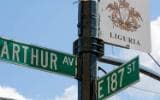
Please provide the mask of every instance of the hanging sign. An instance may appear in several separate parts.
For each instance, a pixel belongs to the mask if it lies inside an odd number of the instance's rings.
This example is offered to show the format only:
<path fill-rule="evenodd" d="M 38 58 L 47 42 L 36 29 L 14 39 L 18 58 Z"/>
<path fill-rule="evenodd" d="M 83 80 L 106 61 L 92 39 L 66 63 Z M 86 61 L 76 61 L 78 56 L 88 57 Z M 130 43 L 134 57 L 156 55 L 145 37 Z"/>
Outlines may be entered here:
<path fill-rule="evenodd" d="M 149 7 L 149 0 L 101 0 L 99 3 L 100 24 L 100 26 L 99 37 L 104 40 L 104 42 L 115 45 L 127 48 L 135 49 L 146 52 L 151 52 L 151 46 L 150 27 Z"/>

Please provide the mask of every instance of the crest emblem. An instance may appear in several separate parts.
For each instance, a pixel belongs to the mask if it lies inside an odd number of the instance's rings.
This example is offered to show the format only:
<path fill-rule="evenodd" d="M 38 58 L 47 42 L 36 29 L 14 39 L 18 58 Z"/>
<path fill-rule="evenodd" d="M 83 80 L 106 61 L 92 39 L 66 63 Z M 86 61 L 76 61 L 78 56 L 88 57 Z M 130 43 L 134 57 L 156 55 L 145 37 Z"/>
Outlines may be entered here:
<path fill-rule="evenodd" d="M 143 22 L 143 20 L 140 14 L 135 8 L 131 7 L 129 3 L 125 0 L 119 0 L 117 1 L 112 2 L 114 3 L 109 3 L 105 9 L 109 11 L 110 13 L 110 15 L 108 16 L 111 20 L 113 25 L 113 28 L 116 27 L 129 32 L 133 32 L 140 28 L 141 26 L 141 22 Z"/>

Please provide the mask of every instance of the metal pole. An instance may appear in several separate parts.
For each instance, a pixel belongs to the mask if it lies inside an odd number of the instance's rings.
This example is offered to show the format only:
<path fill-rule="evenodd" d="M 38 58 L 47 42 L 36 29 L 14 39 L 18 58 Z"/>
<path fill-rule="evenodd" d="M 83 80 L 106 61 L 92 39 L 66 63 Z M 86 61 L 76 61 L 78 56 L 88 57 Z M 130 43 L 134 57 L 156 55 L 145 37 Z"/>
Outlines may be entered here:
<path fill-rule="evenodd" d="M 74 45 L 73 50 L 74 54 L 78 55 L 78 73 L 77 77 L 78 81 L 78 100 L 97 100 L 97 60 L 98 57 L 103 56 L 104 52 L 104 45 L 102 41 L 103 40 L 98 39 L 97 36 L 98 25 L 97 20 L 98 19 L 97 14 L 97 2 L 94 0 L 80 0 L 79 5 L 78 25 L 78 34 L 79 38 L 74 42 L 73 47 Z"/>
<path fill-rule="evenodd" d="M 93 18 L 92 13 L 96 13 L 92 11 L 93 7 L 97 6 L 96 5 L 96 2 L 92 1 L 81 1 L 79 7 L 79 18 L 80 16 L 79 23 L 80 27 L 79 32 L 79 38 L 81 38 L 81 42 L 80 40 L 82 51 L 79 56 L 80 58 L 81 67 L 79 71 L 80 71 L 80 80 L 78 80 L 78 100 L 97 100 L 96 86 L 96 78 L 97 74 L 96 67 L 97 66 L 96 62 L 97 58 L 96 55 L 91 52 L 91 50 L 90 46 L 91 42 L 92 42 L 90 37 L 95 37 L 97 32 L 96 27 L 91 25 L 92 24 L 92 23 L 96 23 L 96 20 L 92 20 L 91 18 L 92 16 Z M 92 31 L 92 30 L 94 30 L 94 32 Z M 90 28 L 92 27 L 93 29 Z"/>

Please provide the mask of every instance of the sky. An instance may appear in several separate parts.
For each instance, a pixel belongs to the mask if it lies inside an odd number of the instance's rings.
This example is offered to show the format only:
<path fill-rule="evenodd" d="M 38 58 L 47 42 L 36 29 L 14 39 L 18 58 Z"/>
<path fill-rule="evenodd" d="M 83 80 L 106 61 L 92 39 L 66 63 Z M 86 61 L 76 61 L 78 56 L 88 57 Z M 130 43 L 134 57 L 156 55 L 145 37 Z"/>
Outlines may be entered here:
<path fill-rule="evenodd" d="M 72 54 L 72 47 L 73 41 L 78 38 L 77 28 L 78 16 L 78 3 L 75 4 L 76 0 L 0 0 L 0 37 L 3 37 L 24 43 L 45 47 L 64 52 Z M 49 73 L 42 71 L 31 69 L 23 66 L 19 66 L 0 61 L 0 97 L 4 97 L 13 98 L 19 100 L 77 100 L 77 80 L 71 77 L 66 77 L 66 76 L 54 73 Z M 149 100 L 160 100 L 160 82 L 141 74 L 141 78 L 140 82 L 135 85 L 120 92 L 109 98 L 109 100 L 140 100 L 144 99 Z M 150 0 L 150 20 L 151 24 L 152 46 L 152 55 L 160 62 L 160 39 L 157 37 L 160 37 L 159 33 L 160 29 L 160 11 L 159 13 L 160 5 L 159 7 L 160 1 L 158 0 Z M 113 47 L 105 45 L 105 52 L 111 55 L 119 57 L 123 57 L 125 59 L 129 59 L 137 55 L 140 55 L 141 63 L 154 70 L 160 73 L 160 69 L 154 63 L 146 54 L 135 50 L 129 50 L 121 49 L 117 47 Z"/>

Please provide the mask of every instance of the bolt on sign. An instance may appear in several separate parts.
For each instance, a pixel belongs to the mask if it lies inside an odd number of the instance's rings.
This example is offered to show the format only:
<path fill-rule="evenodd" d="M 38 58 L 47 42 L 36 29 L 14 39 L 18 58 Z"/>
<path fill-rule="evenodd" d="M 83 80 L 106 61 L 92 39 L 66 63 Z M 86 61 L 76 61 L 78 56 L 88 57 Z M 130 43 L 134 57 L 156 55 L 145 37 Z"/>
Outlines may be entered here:
<path fill-rule="evenodd" d="M 151 52 L 151 45 L 150 26 L 149 7 L 149 0 L 100 0 L 99 4 L 100 24 L 99 37 L 104 40 L 104 42 L 115 45 L 123 47 L 128 48 L 134 49 L 146 52 Z"/>
<path fill-rule="evenodd" d="M 139 58 L 137 57 L 133 59 L 125 64 L 124 64 L 118 68 L 111 72 L 99 79 L 98 80 L 97 82 L 98 86 L 98 100 L 104 100 L 104 98 L 108 97 L 127 87 L 132 84 L 138 81 L 139 79 Z"/>
<path fill-rule="evenodd" d="M 25 44 L 11 40 L 5 39 L 1 37 L 0 38 L 0 60 L 6 61 L 12 63 L 22 65 L 26 65 L 31 68 L 34 68 L 46 71 L 52 72 L 56 72 L 58 73 L 67 75 L 72 76 L 76 76 L 77 70 L 77 61 L 75 56 L 68 54 L 57 51 L 52 50 L 45 48 L 40 47 L 32 45 Z"/>

